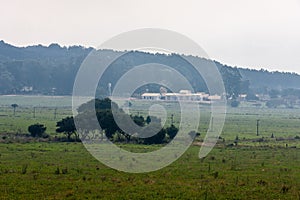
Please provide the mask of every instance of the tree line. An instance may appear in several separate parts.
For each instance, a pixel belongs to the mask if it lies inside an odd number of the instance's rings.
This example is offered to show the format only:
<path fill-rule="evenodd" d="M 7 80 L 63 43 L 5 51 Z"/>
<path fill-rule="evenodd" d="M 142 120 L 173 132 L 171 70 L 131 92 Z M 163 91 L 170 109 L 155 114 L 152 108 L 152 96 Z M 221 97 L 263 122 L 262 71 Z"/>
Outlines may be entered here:
<path fill-rule="evenodd" d="M 67 117 L 62 119 L 56 123 L 56 132 L 65 134 L 67 141 L 80 141 L 80 138 L 84 140 L 89 139 L 82 133 L 88 133 L 94 131 L 98 127 L 93 127 L 93 123 L 90 121 L 94 119 L 94 114 L 93 110 L 95 107 L 96 113 L 96 119 L 100 126 L 106 138 L 114 142 L 134 143 L 145 144 L 159 144 L 166 143 L 173 139 L 176 135 L 179 129 L 173 124 L 167 127 L 161 127 L 161 120 L 153 116 L 148 116 L 145 118 L 139 115 L 129 115 L 125 113 L 122 109 L 120 109 L 116 103 L 111 101 L 108 97 L 104 99 L 96 99 L 82 105 L 78 109 L 79 114 L 75 118 L 71 117 Z M 114 118 L 113 114 L 112 107 L 119 112 L 119 116 L 125 120 L 127 116 L 137 125 L 142 128 L 141 134 L 150 133 L 151 131 L 158 130 L 158 131 L 155 135 L 148 137 L 141 138 L 140 135 L 132 135 L 124 131 L 119 127 Z M 32 137 L 46 137 L 45 130 L 46 132 L 46 126 L 37 123 L 29 126 L 28 129 Z M 83 130 L 77 131 L 75 124 L 75 119 Z M 149 129 L 150 125 L 151 124 L 152 129 Z M 83 134 L 79 136 L 79 132 Z"/>
<path fill-rule="evenodd" d="M 57 44 L 52 44 L 47 47 L 41 45 L 18 48 L 8 44 L 0 40 L 0 94 L 34 94 L 57 95 L 71 95 L 72 89 L 76 74 L 81 64 L 88 54 L 95 49 L 91 48 L 85 48 L 81 46 L 62 47 Z M 135 66 L 150 63 L 156 63 L 166 65 L 172 67 L 184 76 L 190 83 L 195 91 L 209 92 L 203 79 L 197 72 L 190 63 L 185 60 L 186 57 L 192 58 L 203 66 L 210 67 L 213 61 L 202 58 L 191 56 L 181 56 L 177 54 L 166 55 L 164 54 L 156 54 L 134 51 L 128 51 L 112 63 L 106 71 L 99 83 L 97 93 L 102 98 L 108 95 L 107 84 L 111 83 L 113 88 L 121 76 Z M 228 96 L 238 95 L 241 89 L 247 89 L 247 86 L 239 73 L 239 69 L 223 65 L 221 63 L 215 62 L 223 77 Z M 159 92 L 160 85 L 154 84 L 149 84 L 137 89 L 134 95 L 142 93 L 146 91 L 153 92 Z M 98 50 L 100 54 L 104 54 L 113 57 L 117 52 L 110 50 Z"/>
<path fill-rule="evenodd" d="M 6 43 L 0 40 L 0 94 L 34 94 L 57 95 L 71 95 L 72 89 L 76 74 L 81 64 L 88 54 L 96 49 L 79 46 L 62 47 L 57 44 L 52 44 L 48 46 L 39 45 L 24 47 L 16 47 Z M 102 95 L 98 97 L 105 97 L 108 93 L 107 86 L 110 82 L 113 88 L 115 84 L 123 74 L 135 66 L 150 63 L 156 63 L 171 66 L 189 80 L 195 92 L 196 91 L 209 92 L 202 77 L 199 77 L 189 62 L 184 59 L 187 57 L 193 59 L 203 66 L 209 66 L 213 61 L 219 70 L 223 79 L 228 98 L 237 96 L 242 93 L 246 94 L 250 88 L 255 93 L 265 93 L 273 89 L 277 90 L 291 88 L 297 89 L 300 84 L 300 77 L 297 73 L 279 72 L 271 72 L 262 69 L 258 70 L 228 66 L 216 61 L 209 60 L 204 58 L 174 54 L 167 55 L 158 53 L 154 54 L 144 52 L 132 51 L 128 51 L 111 64 L 101 80 L 100 80 L 97 93 Z M 154 92 L 159 92 L 160 85 L 149 84 L 137 89 L 136 94 L 147 91 Z M 110 50 L 97 50 L 101 53 L 113 57 L 117 52 Z"/>

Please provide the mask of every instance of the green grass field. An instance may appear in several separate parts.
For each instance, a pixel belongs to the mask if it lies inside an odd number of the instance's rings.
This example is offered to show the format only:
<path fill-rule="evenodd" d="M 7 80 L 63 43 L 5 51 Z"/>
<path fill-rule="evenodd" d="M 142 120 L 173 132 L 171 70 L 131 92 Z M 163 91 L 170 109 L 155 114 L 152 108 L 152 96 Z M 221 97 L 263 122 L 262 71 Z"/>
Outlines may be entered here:
<path fill-rule="evenodd" d="M 140 199 L 300 199 L 300 156 L 299 152 L 300 140 L 294 138 L 300 135 L 300 109 L 272 109 L 251 107 L 243 105 L 239 108 L 228 108 L 225 125 L 221 136 L 225 140 L 220 140 L 206 158 L 198 159 L 200 146 L 192 145 L 185 154 L 169 166 L 155 172 L 139 174 L 133 174 L 116 171 L 105 166 L 91 156 L 81 143 L 20 141 L 12 139 L 18 134 L 27 134 L 27 126 L 37 122 L 45 124 L 47 128 L 46 132 L 52 136 L 62 136 L 55 133 L 55 123 L 63 117 L 71 116 L 70 97 L 38 97 L 0 96 L 0 136 L 7 136 L 0 144 L 0 199 Z M 196 139 L 197 143 L 203 139 L 207 130 L 210 115 L 208 107 L 201 107 L 200 137 Z M 122 148 L 135 152 L 141 152 L 154 150 L 161 147 L 157 145 L 151 145 L 121 144 Z M 179 122 L 179 113 L 175 112 L 171 105 L 167 104 L 170 109 L 168 113 L 174 114 L 175 125 Z M 139 108 L 145 106 L 140 103 L 133 112 L 147 116 L 147 112 Z M 256 135 L 256 119 L 260 119 L 259 136 Z M 228 147 L 235 139 L 237 135 L 239 139 L 237 146 Z M 17 103 L 16 116 L 13 115 L 12 103 Z M 34 119 L 33 110 L 36 106 Z M 169 118 L 166 123 L 171 123 Z M 271 138 L 272 132 L 275 138 Z"/>
<path fill-rule="evenodd" d="M 1 153 L 0 176 L 0 194 L 2 199 L 98 199 L 102 198 L 107 199 L 299 199 L 300 191 L 299 171 L 298 167 L 300 163 L 298 150 L 286 148 L 267 148 L 247 147 L 227 148 L 217 147 L 204 159 L 199 159 L 197 155 L 199 147 L 193 146 L 180 158 L 168 167 L 155 172 L 140 174 L 130 174 L 117 171 L 104 166 L 92 157 L 80 143 L 29 143 L 25 144 L 0 144 Z M 136 148 L 132 144 L 129 148 Z"/>

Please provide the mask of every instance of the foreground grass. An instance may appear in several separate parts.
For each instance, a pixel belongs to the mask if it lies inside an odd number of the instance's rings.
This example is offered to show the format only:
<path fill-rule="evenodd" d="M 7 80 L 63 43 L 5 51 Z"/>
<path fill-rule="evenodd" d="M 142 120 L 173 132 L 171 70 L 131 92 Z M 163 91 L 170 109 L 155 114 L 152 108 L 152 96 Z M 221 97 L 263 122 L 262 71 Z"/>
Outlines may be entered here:
<path fill-rule="evenodd" d="M 214 148 L 212 152 L 204 159 L 198 159 L 199 146 L 193 146 L 181 157 L 171 165 L 158 171 L 144 174 L 128 174 L 111 169 L 103 165 L 89 154 L 81 143 L 55 143 L 18 141 L 22 143 L 15 143 L 18 139 L 14 139 L 17 134 L 27 134 L 27 127 L 34 123 L 41 123 L 47 126 L 47 133 L 53 136 L 63 136 L 55 134 L 56 122 L 62 118 L 71 115 L 70 103 L 68 98 L 24 97 L 0 97 L 0 104 L 0 138 L 4 143 L 0 143 L 0 199 L 141 199 L 300 199 L 300 187 L 299 154 L 300 140 L 294 138 L 300 135 L 300 109 L 281 109 L 251 108 L 245 107 L 228 109 L 225 125 L 221 135 L 224 139 L 224 143 L 220 140 L 219 146 Z M 199 130 L 201 134 L 199 139 L 203 139 L 207 130 L 210 116 L 208 108 L 201 107 L 201 118 Z M 152 146 L 120 144 L 122 148 L 136 152 L 145 152 L 160 148 L 159 144 Z M 174 114 L 174 121 L 177 126 L 181 117 L 172 106 L 168 104 L 169 114 Z M 136 113 L 142 114 L 146 116 L 148 112 L 140 109 L 147 105 L 137 105 Z M 239 139 L 237 147 L 225 147 L 234 141 L 237 135 Z M 15 103 L 19 105 L 14 117 L 10 103 Z M 256 136 L 256 119 L 260 119 L 259 136 Z M 270 138 L 273 133 L 276 138 Z M 33 114 L 35 106 L 35 118 Z M 169 117 L 166 123 L 170 123 Z M 260 143 L 258 139 L 263 139 Z"/>
<path fill-rule="evenodd" d="M 199 147 L 193 146 L 180 158 L 168 167 L 155 172 L 140 174 L 132 174 L 120 172 L 106 167 L 92 157 L 85 149 L 81 143 L 34 143 L 18 144 L 0 144 L 0 199 L 7 199 L 113 199 L 298 199 L 300 194 L 300 172 L 298 168 L 300 162 L 299 149 L 262 147 L 237 147 L 231 148 L 217 147 L 204 159 L 197 158 Z M 127 145 L 127 149 L 141 148 L 141 146 L 133 145 Z M 159 148 L 153 145 L 153 149 Z"/>

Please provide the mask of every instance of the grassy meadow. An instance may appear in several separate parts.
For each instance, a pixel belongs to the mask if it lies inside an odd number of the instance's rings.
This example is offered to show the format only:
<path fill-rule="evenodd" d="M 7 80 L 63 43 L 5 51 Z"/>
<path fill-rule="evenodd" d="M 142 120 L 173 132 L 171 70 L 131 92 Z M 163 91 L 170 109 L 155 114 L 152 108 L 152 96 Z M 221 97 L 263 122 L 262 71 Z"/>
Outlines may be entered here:
<path fill-rule="evenodd" d="M 28 135 L 27 127 L 34 123 L 41 123 L 46 125 L 48 135 L 60 137 L 64 135 L 55 133 L 55 126 L 57 121 L 72 114 L 70 97 L 48 97 L 0 96 L 0 199 L 300 199 L 300 156 L 299 152 L 300 142 L 300 110 L 280 108 L 276 109 L 259 108 L 244 103 L 238 108 L 228 108 L 225 125 L 219 141 L 212 151 L 205 158 L 199 159 L 198 155 L 201 142 L 207 130 L 210 115 L 208 107 L 201 107 L 200 136 L 190 148 L 180 158 L 170 165 L 158 171 L 140 174 L 133 174 L 121 172 L 107 167 L 92 157 L 81 143 L 54 142 L 48 141 L 41 142 L 18 139 L 19 135 Z M 161 147 L 157 145 L 121 144 L 121 147 L 134 152 L 151 151 Z M 174 114 L 174 123 L 178 124 L 180 115 L 173 110 L 171 104 L 165 104 L 171 109 L 167 111 Z M 147 115 L 146 111 L 138 108 L 144 106 L 139 104 L 134 112 L 143 115 Z M 256 123 L 259 118 L 259 136 L 256 135 Z M 11 106 L 14 103 L 18 104 L 15 115 Z M 230 145 L 238 138 L 236 146 Z M 169 117 L 166 123 L 171 123 Z"/>

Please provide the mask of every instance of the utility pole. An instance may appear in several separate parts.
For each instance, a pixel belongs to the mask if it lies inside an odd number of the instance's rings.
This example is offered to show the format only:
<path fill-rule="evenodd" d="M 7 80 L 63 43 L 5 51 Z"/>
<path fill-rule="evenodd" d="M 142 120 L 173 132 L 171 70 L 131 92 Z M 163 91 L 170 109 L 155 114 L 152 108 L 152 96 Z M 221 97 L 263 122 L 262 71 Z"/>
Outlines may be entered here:
<path fill-rule="evenodd" d="M 56 119 L 57 112 L 57 108 L 55 108 L 54 113 L 54 119 Z"/>
<path fill-rule="evenodd" d="M 33 107 L 33 118 L 37 117 L 36 116 L 35 114 L 36 110 L 36 107 Z"/>
<path fill-rule="evenodd" d="M 210 127 L 211 125 L 210 130 L 213 131 L 213 126 L 214 120 L 213 122 L 214 118 L 212 116 L 211 120 L 211 124 Z"/>
<path fill-rule="evenodd" d="M 171 114 L 171 125 L 175 124 L 174 123 L 174 116 L 175 115 Z"/>
<path fill-rule="evenodd" d="M 259 119 L 257 119 L 256 124 L 256 135 L 259 136 Z"/>

